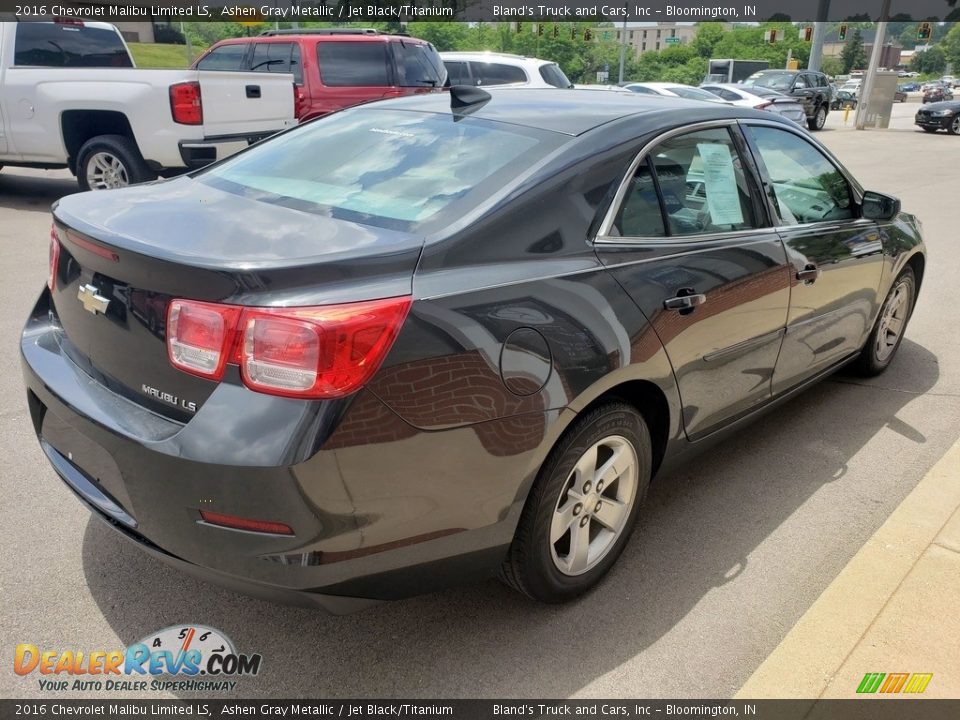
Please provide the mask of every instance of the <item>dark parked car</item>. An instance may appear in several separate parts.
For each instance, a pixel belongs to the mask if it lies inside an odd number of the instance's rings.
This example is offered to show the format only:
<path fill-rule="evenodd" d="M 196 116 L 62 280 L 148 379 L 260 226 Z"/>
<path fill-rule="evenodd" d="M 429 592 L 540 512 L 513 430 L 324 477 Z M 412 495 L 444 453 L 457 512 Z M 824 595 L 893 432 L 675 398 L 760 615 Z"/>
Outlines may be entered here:
<path fill-rule="evenodd" d="M 751 86 L 766 87 L 797 98 L 804 105 L 808 126 L 812 130 L 819 130 L 823 128 L 831 105 L 833 89 L 826 75 L 820 72 L 785 70 L 765 70 L 752 74 L 743 84 Z"/>
<path fill-rule="evenodd" d="M 951 135 L 960 135 L 960 100 L 952 100 L 928 104 L 919 109 L 915 117 L 915 123 L 927 132 L 934 132 L 941 129 L 946 129 Z"/>
<path fill-rule="evenodd" d="M 269 73 L 288 73 L 294 76 L 297 119 L 304 121 L 355 105 L 371 101 L 439 90 L 446 83 L 446 71 L 438 53 L 429 42 L 408 36 L 384 34 L 373 29 L 355 28 L 323 28 L 296 30 L 268 30 L 258 36 L 226 39 L 216 43 L 195 61 L 192 67 L 199 70 L 251 71 Z"/>
<path fill-rule="evenodd" d="M 931 86 L 924 91 L 922 99 L 923 104 L 953 100 L 953 95 L 952 90 L 946 86 L 941 84 L 937 84 Z"/>
<path fill-rule="evenodd" d="M 837 90 L 833 96 L 830 106 L 831 110 L 840 110 L 846 108 L 855 108 L 857 104 L 857 96 L 853 92 L 845 90 Z"/>
<path fill-rule="evenodd" d="M 554 603 L 578 596 L 599 581 L 624 549 L 651 479 L 846 364 L 869 376 L 887 369 L 900 344 L 924 275 L 925 256 L 918 223 L 893 197 L 864 190 L 835 157 L 795 124 L 762 111 L 677 99 L 579 91 L 455 88 L 448 94 L 430 94 L 352 108 L 277 136 L 205 170 L 161 183 L 65 197 L 54 207 L 48 282 L 29 317 L 20 342 L 28 403 L 41 447 L 59 476 L 94 513 L 149 554 L 201 577 L 270 598 L 317 604 L 336 612 L 496 574 L 532 598 Z M 142 317 L 162 298 L 167 319 L 153 325 Z"/>

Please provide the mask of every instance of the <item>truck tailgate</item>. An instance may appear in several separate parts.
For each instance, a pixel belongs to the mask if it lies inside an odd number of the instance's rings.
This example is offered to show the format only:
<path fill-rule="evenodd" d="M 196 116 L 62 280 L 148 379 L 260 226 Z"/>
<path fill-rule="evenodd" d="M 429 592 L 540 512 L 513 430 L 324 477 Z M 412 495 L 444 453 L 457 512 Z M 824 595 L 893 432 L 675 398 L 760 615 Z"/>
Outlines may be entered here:
<path fill-rule="evenodd" d="M 251 134 L 281 130 L 296 124 L 294 102 L 294 80 L 292 75 L 247 72 L 198 71 L 203 108 L 203 124 L 205 137 L 212 137 Z"/>

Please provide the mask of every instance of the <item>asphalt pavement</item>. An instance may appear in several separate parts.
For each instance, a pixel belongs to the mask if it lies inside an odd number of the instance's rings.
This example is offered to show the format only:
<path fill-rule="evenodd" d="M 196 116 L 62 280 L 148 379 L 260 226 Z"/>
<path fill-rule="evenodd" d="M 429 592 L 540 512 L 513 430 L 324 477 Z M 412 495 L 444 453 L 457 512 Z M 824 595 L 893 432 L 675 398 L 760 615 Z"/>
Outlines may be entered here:
<path fill-rule="evenodd" d="M 108 650 L 121 648 L 174 623 L 199 623 L 221 629 L 243 653 L 260 652 L 265 660 L 260 675 L 240 681 L 237 697 L 727 697 L 737 691 L 852 558 L 960 435 L 960 311 L 955 290 L 960 271 L 956 222 L 960 138 L 920 133 L 911 126 L 916 104 L 895 106 L 893 130 L 860 132 L 843 127 L 841 113 L 833 113 L 820 137 L 868 188 L 895 194 L 923 223 L 930 256 L 916 311 L 893 368 L 869 382 L 843 374 L 823 382 L 697 461 L 654 484 L 641 524 L 611 576 L 586 598 L 562 607 L 536 605 L 492 580 L 340 617 L 258 601 L 198 582 L 151 560 L 92 518 L 49 469 L 33 435 L 19 371 L 19 330 L 46 277 L 50 202 L 76 188 L 68 173 L 9 169 L 0 172 L 0 242 L 3 249 L 0 326 L 0 451 L 5 462 L 0 484 L 2 618 L 0 651 L 11 659 L 15 644 L 29 642 L 47 650 Z M 35 676 L 20 678 L 8 666 L 0 671 L 0 697 L 43 697 Z M 96 691 L 63 693 L 59 697 L 105 697 Z M 123 692 L 124 697 L 161 697 L 169 694 Z"/>

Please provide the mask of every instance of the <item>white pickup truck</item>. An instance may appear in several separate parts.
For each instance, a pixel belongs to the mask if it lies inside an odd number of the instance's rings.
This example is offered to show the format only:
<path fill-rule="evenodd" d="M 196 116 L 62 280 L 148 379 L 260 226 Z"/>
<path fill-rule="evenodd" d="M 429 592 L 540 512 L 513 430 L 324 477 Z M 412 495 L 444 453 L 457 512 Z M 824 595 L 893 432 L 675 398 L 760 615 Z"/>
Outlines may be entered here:
<path fill-rule="evenodd" d="M 294 106 L 295 88 L 292 75 L 266 73 L 136 69 L 127 45 L 115 27 L 105 23 L 60 21 L 52 22 L 0 22 L 0 167 L 69 168 L 77 177 L 81 189 L 106 189 L 141 182 L 208 164 L 229 155 L 255 141 L 296 124 Z"/>

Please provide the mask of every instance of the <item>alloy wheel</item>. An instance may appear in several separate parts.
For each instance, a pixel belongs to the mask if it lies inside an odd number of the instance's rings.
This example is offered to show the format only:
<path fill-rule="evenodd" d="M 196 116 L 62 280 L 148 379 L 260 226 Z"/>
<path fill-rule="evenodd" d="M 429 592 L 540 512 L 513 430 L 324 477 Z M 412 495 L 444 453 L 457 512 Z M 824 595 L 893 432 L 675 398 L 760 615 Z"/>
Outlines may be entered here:
<path fill-rule="evenodd" d="M 817 111 L 816 120 L 816 125 L 817 129 L 821 129 L 824 127 L 827 115 L 826 110 L 822 105 Z"/>
<path fill-rule="evenodd" d="M 94 190 L 113 189 L 127 186 L 130 184 L 127 170 L 119 158 L 109 152 L 99 151 L 92 155 L 87 163 L 86 176 L 89 187 Z"/>
<path fill-rule="evenodd" d="M 960 114 L 956 115 L 951 124 L 951 129 L 954 134 L 960 135 Z"/>
<path fill-rule="evenodd" d="M 639 462 L 635 448 L 625 437 L 614 435 L 603 438 L 587 449 L 577 462 L 563 486 L 552 517 L 550 529 L 551 554 L 556 568 L 562 573 L 569 576 L 581 575 L 596 566 L 613 547 L 623 532 L 635 501 L 638 483 Z"/>
<path fill-rule="evenodd" d="M 875 353 L 878 361 L 884 362 L 896 349 L 908 319 L 912 303 L 912 286 L 905 280 L 901 280 L 890 294 L 882 311 L 880 323 L 876 337 Z"/>

